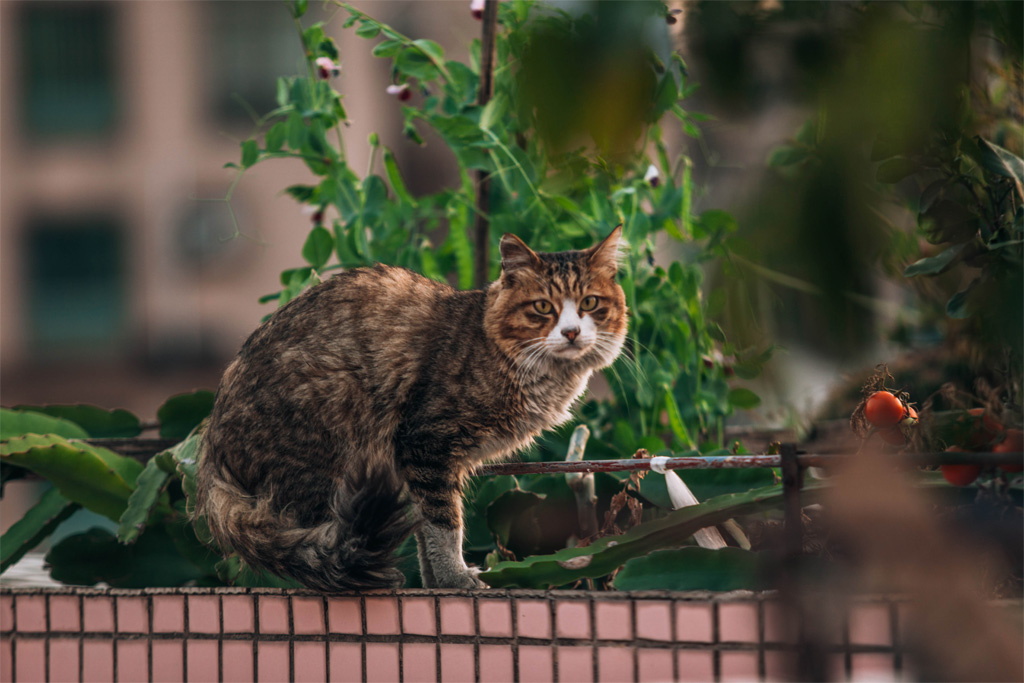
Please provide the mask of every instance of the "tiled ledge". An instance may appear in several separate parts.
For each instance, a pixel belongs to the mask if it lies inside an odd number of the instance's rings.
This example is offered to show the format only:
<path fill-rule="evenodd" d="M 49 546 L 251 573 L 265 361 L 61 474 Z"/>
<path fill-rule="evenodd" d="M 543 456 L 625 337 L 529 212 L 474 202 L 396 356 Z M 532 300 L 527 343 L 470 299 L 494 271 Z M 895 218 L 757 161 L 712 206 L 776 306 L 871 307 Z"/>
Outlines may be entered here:
<path fill-rule="evenodd" d="M 335 681 L 527 681 L 788 679 L 797 634 L 786 626 L 781 604 L 775 594 L 641 593 L 512 590 L 482 591 L 406 590 L 325 596 L 307 591 L 267 589 L 0 589 L 0 681 L 162 681 L 256 680 Z M 902 676 L 901 625 L 908 604 L 892 599 L 868 599 L 854 602 L 831 634 L 824 634 L 833 670 L 839 678 Z"/>

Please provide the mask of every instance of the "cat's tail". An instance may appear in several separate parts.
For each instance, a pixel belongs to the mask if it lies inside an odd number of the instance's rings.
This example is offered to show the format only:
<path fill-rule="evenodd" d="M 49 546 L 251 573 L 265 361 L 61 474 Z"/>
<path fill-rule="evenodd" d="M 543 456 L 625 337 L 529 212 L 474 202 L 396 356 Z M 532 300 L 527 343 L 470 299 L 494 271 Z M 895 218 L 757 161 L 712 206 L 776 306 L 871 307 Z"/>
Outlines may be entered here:
<path fill-rule="evenodd" d="M 395 566 L 394 553 L 418 523 L 410 512 L 405 487 L 391 466 L 382 463 L 350 476 L 337 489 L 330 506 L 329 519 L 317 526 L 301 527 L 287 514 L 274 510 L 268 498 L 250 496 L 237 484 L 210 467 L 198 479 L 197 513 L 204 515 L 214 540 L 224 549 L 233 549 L 248 565 L 292 578 L 310 588 L 327 592 L 398 587 L 405 578 Z"/>

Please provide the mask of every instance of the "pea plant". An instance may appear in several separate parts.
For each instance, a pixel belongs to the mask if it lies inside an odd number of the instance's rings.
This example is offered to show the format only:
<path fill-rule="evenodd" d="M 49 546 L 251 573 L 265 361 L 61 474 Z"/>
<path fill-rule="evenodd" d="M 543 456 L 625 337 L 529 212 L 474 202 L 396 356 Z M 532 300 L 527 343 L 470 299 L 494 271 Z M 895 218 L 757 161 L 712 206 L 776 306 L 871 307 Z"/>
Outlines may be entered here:
<path fill-rule="evenodd" d="M 772 348 L 735 349 L 713 320 L 722 299 L 704 294 L 704 265 L 724 256 L 737 222 L 724 210 L 693 214 L 694 188 L 687 156 L 668 150 L 661 133 L 670 124 L 697 136 L 699 117 L 682 106 L 694 88 L 678 55 L 661 56 L 638 40 L 626 57 L 608 63 L 629 69 L 627 82 L 642 84 L 609 115 L 581 122 L 585 141 L 556 134 L 580 122 L 553 120 L 529 66 L 547 62 L 538 45 L 573 51 L 582 46 L 601 57 L 606 18 L 571 14 L 528 0 L 493 3 L 484 14 L 484 39 L 472 42 L 468 63 L 449 59 L 437 41 L 407 36 L 348 3 L 333 5 L 347 16 L 343 27 L 366 41 L 373 55 L 390 63 L 391 82 L 380 84 L 401 111 L 404 137 L 420 145 L 431 130 L 458 163 L 458 181 L 451 187 L 415 197 L 404 180 L 398 155 L 371 134 L 369 166 L 362 175 L 352 167 L 344 147 L 345 97 L 332 87 L 341 68 L 338 49 L 321 22 L 305 26 L 306 0 L 286 4 L 305 52 L 306 73 L 277 79 L 277 108 L 263 116 L 241 147 L 239 161 L 228 164 L 242 181 L 248 168 L 282 159 L 301 159 L 311 179 L 284 189 L 312 218 L 297 266 L 280 273 L 280 289 L 260 300 L 282 306 L 335 271 L 381 262 L 404 267 L 464 289 L 498 276 L 497 240 L 509 231 L 541 251 L 587 247 L 621 224 L 630 249 L 619 276 L 631 312 L 628 351 L 607 373 L 608 396 L 588 399 L 577 415 L 592 435 L 585 458 L 630 457 L 641 448 L 656 454 L 726 454 L 743 448 L 724 449 L 724 419 L 734 411 L 758 406 L 758 395 L 733 383 L 757 376 Z M 701 527 L 778 504 L 780 496 L 770 471 L 719 471 L 685 476 L 695 494 L 709 502 L 673 513 L 663 475 L 594 477 L 595 512 L 605 523 L 587 533 L 574 522 L 545 526 L 540 519 L 576 519 L 576 497 L 565 477 L 533 475 L 493 477 L 472 486 L 466 501 L 467 552 L 472 561 L 495 567 L 490 580 L 496 585 L 572 585 L 583 579 L 605 581 L 625 564 L 622 587 L 737 587 L 754 582 L 756 560 L 743 549 L 684 548 L 691 573 L 677 573 L 668 586 L 661 568 L 680 565 L 674 547 Z M 209 549 L 203 519 L 188 520 L 202 410 L 195 411 L 180 444 L 142 465 L 81 439 L 94 434 L 60 406 L 15 410 L 19 420 L 33 423 L 3 443 L 4 468 L 39 471 L 56 486 L 4 547 L 4 565 L 48 535 L 72 507 L 85 506 L 118 521 L 120 547 L 140 564 L 105 568 L 81 562 L 83 548 L 117 543 L 112 535 L 68 538 L 50 551 L 55 576 L 74 563 L 78 570 L 68 582 L 130 585 L 141 578 L 131 571 L 122 579 L 110 574 L 175 557 L 162 566 L 191 568 L 186 573 L 149 581 L 287 585 L 286 581 L 253 572 Z M 661 2 L 628 3 L 636 26 L 664 26 L 674 20 Z M 527 460 L 564 459 L 572 426 L 542 438 Z M 416 586 L 415 547 L 411 540 L 403 550 L 403 571 Z M 654 246 L 666 237 L 683 256 L 664 264 Z M 587 561 L 521 559 L 559 552 L 588 555 Z M 76 457 L 93 463 L 93 472 L 65 476 Z M 629 528 L 630 543 L 592 542 Z M 63 453 L 63 464 L 46 469 L 51 452 Z"/>

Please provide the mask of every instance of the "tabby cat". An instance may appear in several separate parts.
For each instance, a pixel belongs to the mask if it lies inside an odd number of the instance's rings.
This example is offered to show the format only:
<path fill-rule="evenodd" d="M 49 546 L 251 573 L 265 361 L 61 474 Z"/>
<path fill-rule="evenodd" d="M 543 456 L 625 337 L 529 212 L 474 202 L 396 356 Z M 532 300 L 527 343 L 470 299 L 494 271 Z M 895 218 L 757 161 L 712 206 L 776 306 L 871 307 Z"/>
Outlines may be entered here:
<path fill-rule="evenodd" d="M 311 588 L 328 591 L 397 586 L 404 580 L 390 556 L 410 533 L 416 533 L 423 582 L 426 587 L 467 588 L 485 587 L 463 558 L 461 494 L 464 481 L 478 464 L 514 453 L 543 430 L 567 421 L 592 372 L 611 364 L 620 352 L 628 326 L 624 293 L 616 282 L 621 231 L 618 227 L 604 241 L 586 250 L 538 254 L 510 233 L 500 239 L 502 276 L 482 291 L 458 291 L 404 269 L 382 265 L 348 271 L 310 289 L 282 308 L 252 334 L 225 372 L 203 437 L 196 511 L 205 516 L 216 543 L 236 551 L 249 565 L 292 578 Z"/>

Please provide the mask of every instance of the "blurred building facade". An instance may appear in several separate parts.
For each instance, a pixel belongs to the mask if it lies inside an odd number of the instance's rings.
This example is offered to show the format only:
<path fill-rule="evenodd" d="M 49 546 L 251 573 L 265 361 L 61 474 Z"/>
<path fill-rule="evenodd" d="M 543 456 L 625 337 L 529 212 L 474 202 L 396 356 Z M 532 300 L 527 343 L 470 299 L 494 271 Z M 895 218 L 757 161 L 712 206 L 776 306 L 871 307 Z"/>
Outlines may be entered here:
<path fill-rule="evenodd" d="M 281 190 L 309 179 L 303 165 L 282 159 L 249 169 L 225 202 L 236 176 L 222 165 L 239 159 L 239 143 L 254 132 L 253 116 L 274 108 L 275 78 L 304 70 L 299 38 L 284 2 L 170 2 L 58 2 L 12 1 L 0 3 L 0 180 L 0 338 L 3 405 L 83 402 L 131 409 L 148 418 L 168 395 L 197 388 L 214 388 L 222 367 L 271 306 L 257 303 L 258 296 L 277 290 L 279 271 L 301 264 L 300 250 L 311 220 Z M 341 28 L 347 12 L 310 9 L 338 42 L 343 70 L 335 86 L 345 95 L 351 124 L 345 131 L 346 147 L 354 168 L 365 168 L 368 158 L 367 136 L 374 130 L 396 150 L 413 190 L 445 182 L 445 161 L 400 139 L 401 120 L 396 101 L 387 95 L 388 65 L 371 57 L 366 41 Z M 376 3 L 372 11 L 401 30 L 434 37 L 458 58 L 480 30 L 466 3 Z"/>

